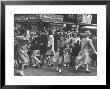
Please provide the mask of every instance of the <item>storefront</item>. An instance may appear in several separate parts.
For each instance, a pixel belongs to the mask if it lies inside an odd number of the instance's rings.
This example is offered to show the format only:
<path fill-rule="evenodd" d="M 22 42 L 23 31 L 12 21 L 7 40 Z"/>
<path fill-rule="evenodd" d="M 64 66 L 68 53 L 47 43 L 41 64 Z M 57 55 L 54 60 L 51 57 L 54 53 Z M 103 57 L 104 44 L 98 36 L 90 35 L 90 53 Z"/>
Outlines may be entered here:
<path fill-rule="evenodd" d="M 49 31 L 48 42 L 48 46 L 52 45 L 52 49 L 54 52 L 55 46 L 55 44 L 54 46 L 55 42 L 54 39 L 54 35 L 57 30 L 61 30 L 63 26 L 62 25 L 61 23 L 63 22 L 63 16 L 61 15 L 47 14 L 40 14 L 39 17 L 43 23 L 43 24 L 47 24 L 44 26 L 45 29 Z"/>
<path fill-rule="evenodd" d="M 93 34 L 91 35 L 97 36 L 97 26 L 92 25 L 90 26 L 86 26 L 82 27 L 82 30 L 87 31 L 88 30 Z"/>
<path fill-rule="evenodd" d="M 29 31 L 38 29 L 38 22 L 40 21 L 39 16 L 38 14 L 15 14 L 14 17 L 14 23 L 15 29 L 19 30 L 22 34 L 25 34 L 27 31 L 28 29 Z"/>
<path fill-rule="evenodd" d="M 85 28 L 88 26 L 91 26 L 92 28 L 92 20 L 93 22 L 92 18 L 93 20 L 93 15 L 91 14 L 78 14 L 77 17 L 77 23 L 79 26 L 79 33 L 85 33 L 83 32 L 89 28 Z"/>

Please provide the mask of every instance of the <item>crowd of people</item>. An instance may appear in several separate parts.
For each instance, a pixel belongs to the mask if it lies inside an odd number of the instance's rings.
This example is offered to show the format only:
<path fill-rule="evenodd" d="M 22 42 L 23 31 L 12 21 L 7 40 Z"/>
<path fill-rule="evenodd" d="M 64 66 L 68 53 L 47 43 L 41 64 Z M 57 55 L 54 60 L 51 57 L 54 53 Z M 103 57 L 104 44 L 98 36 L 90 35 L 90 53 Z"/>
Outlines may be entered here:
<path fill-rule="evenodd" d="M 52 65 L 57 64 L 57 68 L 55 69 L 59 72 L 62 72 L 62 66 L 68 67 L 72 67 L 76 70 L 75 71 L 81 66 L 83 66 L 85 65 L 86 72 L 90 72 L 88 68 L 88 63 L 92 62 L 93 66 L 97 58 L 96 53 L 97 48 L 95 47 L 98 46 L 93 44 L 96 44 L 96 40 L 96 36 L 91 38 L 89 38 L 90 36 L 90 32 L 88 31 L 85 32 L 83 36 L 76 32 L 72 31 L 55 31 L 54 34 L 50 31 L 44 30 L 40 31 L 36 30 L 34 31 L 26 30 L 23 34 L 20 31 L 15 28 L 14 33 L 15 31 L 14 36 L 14 57 L 15 73 L 17 73 L 21 75 L 24 75 L 23 70 L 28 66 L 39 68 L 42 68 L 43 64 L 48 64 L 49 67 L 54 66 Z M 52 41 L 52 36 L 54 39 Z M 20 35 L 18 34 L 22 34 L 22 35 Z M 95 40 L 93 40 L 91 39 L 95 39 Z M 55 42 L 51 42 L 53 41 Z M 54 45 L 52 44 L 54 43 Z M 90 59 L 91 57 L 91 61 Z"/>

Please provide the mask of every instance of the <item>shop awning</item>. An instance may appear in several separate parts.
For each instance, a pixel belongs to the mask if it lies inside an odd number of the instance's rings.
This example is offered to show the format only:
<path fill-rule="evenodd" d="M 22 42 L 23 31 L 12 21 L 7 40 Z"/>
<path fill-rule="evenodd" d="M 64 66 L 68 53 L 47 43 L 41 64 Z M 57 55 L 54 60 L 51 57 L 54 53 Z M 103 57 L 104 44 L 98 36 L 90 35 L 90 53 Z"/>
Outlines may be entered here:
<path fill-rule="evenodd" d="M 93 30 L 98 28 L 95 26 L 85 26 L 81 28 L 88 29 L 93 29 Z"/>
<path fill-rule="evenodd" d="M 61 15 L 49 14 L 40 14 L 39 17 L 42 21 L 43 22 L 63 22 L 63 16 Z"/>
<path fill-rule="evenodd" d="M 61 22 L 64 24 L 71 24 L 71 25 L 76 23 L 66 22 Z"/>

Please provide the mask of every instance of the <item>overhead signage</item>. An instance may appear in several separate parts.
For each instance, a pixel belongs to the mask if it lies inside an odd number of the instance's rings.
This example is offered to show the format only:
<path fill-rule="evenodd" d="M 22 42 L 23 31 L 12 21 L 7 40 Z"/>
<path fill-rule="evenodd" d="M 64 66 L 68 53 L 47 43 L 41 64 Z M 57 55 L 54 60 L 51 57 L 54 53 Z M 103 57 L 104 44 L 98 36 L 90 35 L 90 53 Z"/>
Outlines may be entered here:
<path fill-rule="evenodd" d="M 58 23 L 63 22 L 63 16 L 62 15 L 58 15 L 48 14 L 42 14 L 41 13 L 40 18 L 43 22 L 60 22 Z"/>
<path fill-rule="evenodd" d="M 92 20 L 92 15 L 90 14 L 78 14 L 77 16 L 77 20 L 78 24 L 91 24 Z"/>
<path fill-rule="evenodd" d="M 39 15 L 37 14 L 29 14 L 31 15 L 23 14 L 19 15 L 21 14 L 18 14 L 17 16 L 16 14 L 14 18 L 17 23 L 17 21 L 20 22 L 33 22 L 38 20 L 39 19 Z"/>

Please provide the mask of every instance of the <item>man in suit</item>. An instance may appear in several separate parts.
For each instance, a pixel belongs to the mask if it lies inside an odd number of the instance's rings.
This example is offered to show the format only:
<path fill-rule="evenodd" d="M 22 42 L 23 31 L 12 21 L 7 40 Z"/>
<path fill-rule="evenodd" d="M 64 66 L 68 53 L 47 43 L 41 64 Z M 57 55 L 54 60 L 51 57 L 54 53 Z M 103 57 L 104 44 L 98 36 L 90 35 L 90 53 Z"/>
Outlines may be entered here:
<path fill-rule="evenodd" d="M 95 49 L 92 43 L 92 41 L 93 40 L 89 39 L 90 33 L 89 31 L 85 31 L 85 38 L 82 39 L 81 44 L 81 52 L 80 50 L 78 57 L 77 55 L 76 60 L 77 58 L 75 67 L 76 71 L 80 66 L 85 65 L 86 69 L 86 72 L 90 72 L 88 68 L 88 63 L 90 62 L 89 58 L 89 54 L 90 50 L 94 53 L 97 54 Z"/>
<path fill-rule="evenodd" d="M 65 47 L 65 42 L 63 37 L 61 36 L 59 41 L 59 45 L 58 50 L 59 48 L 59 53 L 58 64 L 57 71 L 60 72 L 62 71 L 61 68 L 63 66 L 64 58 L 64 54 L 63 56 L 64 52 L 63 51 Z"/>

